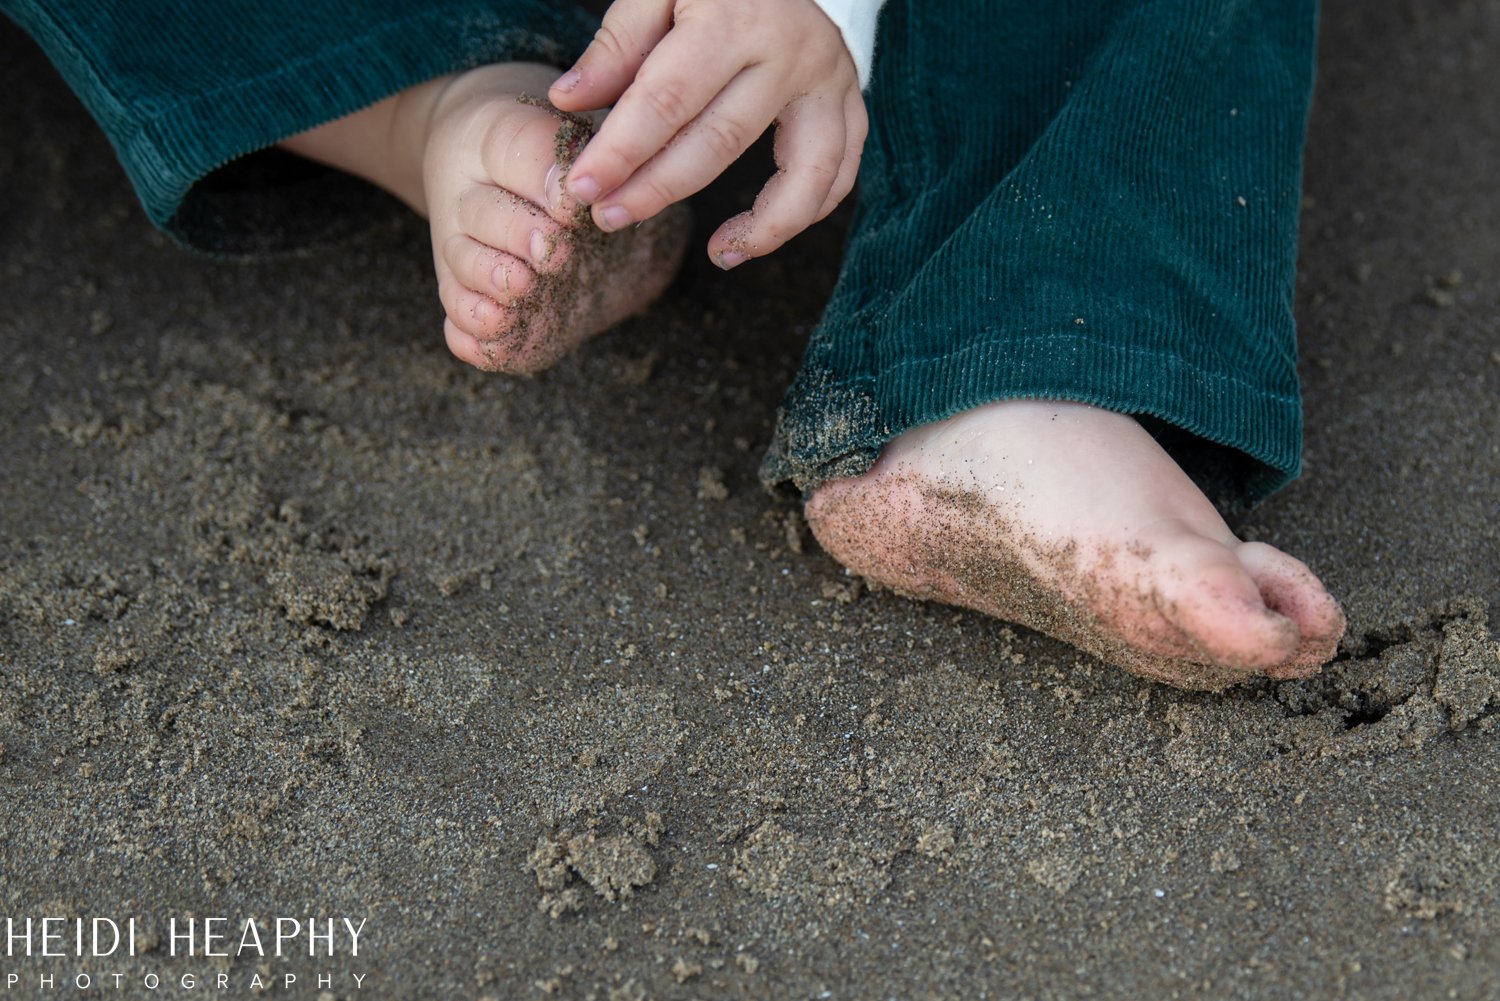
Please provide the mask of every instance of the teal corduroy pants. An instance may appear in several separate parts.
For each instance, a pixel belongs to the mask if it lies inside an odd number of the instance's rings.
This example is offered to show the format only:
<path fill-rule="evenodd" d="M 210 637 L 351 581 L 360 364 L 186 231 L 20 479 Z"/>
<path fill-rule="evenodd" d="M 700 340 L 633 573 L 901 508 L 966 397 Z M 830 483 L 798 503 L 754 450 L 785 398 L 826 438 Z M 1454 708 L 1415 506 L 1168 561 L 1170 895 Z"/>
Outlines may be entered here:
<path fill-rule="evenodd" d="M 859 202 L 840 279 L 782 408 L 762 479 L 808 487 L 867 469 L 892 435 L 1006 397 L 1084 401 L 1138 416 L 1222 507 L 1254 503 L 1295 476 L 1300 464 L 1301 418 L 1292 309 L 1302 153 L 1314 66 L 1316 0 L 893 0 L 885 7 L 869 100 L 872 125 L 860 176 Z"/>
<path fill-rule="evenodd" d="M 888 0 L 869 91 L 872 127 L 860 176 L 859 201 L 838 283 L 781 409 L 762 479 L 801 488 L 867 470 L 890 437 L 983 403 L 1009 398 L 1073 399 L 1136 415 L 1223 506 L 1251 504 L 1296 476 L 1302 429 L 1292 308 L 1302 149 L 1313 74 L 1317 0 Z M 0 0 L 0 6 L 39 41 L 105 129 L 152 220 L 183 242 L 216 252 L 272 246 L 291 220 L 358 212 L 355 183 L 340 181 L 337 196 L 310 167 L 223 181 L 225 164 L 436 75 L 512 58 L 567 65 L 589 41 L 595 22 L 570 4 L 541 0 L 298 0 L 124 0 Z"/>
<path fill-rule="evenodd" d="M 570 3 L 547 0 L 0 0 L 0 11 L 12 17 L 38 42 L 108 136 L 151 221 L 185 245 L 214 253 L 238 254 L 295 245 L 331 229 L 354 228 L 344 216 L 371 211 L 370 189 L 360 183 L 278 154 L 251 156 L 288 137 L 377 102 L 414 84 L 456 71 L 500 61 L 534 61 L 566 66 L 584 50 L 598 22 Z"/>

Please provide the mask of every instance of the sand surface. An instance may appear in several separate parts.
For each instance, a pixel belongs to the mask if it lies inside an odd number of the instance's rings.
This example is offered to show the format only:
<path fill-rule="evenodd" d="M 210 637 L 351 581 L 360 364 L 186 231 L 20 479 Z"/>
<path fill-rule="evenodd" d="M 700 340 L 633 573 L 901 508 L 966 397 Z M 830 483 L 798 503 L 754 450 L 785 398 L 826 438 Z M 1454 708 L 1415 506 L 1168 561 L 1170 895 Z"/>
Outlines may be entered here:
<path fill-rule="evenodd" d="M 302 977 L 273 996 L 360 996 L 388 998 L 1500 997 L 1500 110 L 1497 0 L 1336 0 L 1327 5 L 1298 294 L 1308 426 L 1305 477 L 1254 514 L 1243 530 L 1303 556 L 1346 603 L 1352 626 L 1337 663 L 1311 681 L 1189 695 L 1109 671 L 1063 645 L 982 617 L 867 592 L 815 548 L 791 504 L 765 496 L 754 475 L 776 405 L 833 278 L 837 222 L 730 276 L 697 251 L 661 304 L 535 380 L 463 370 L 444 353 L 422 224 L 399 218 L 324 253 L 237 265 L 186 256 L 148 228 L 106 146 L 28 41 L 0 26 L 0 466 L 0 916 L 139 916 L 150 950 L 127 960 L 0 960 L 32 997 L 38 973 L 125 972 L 119 997 L 161 997 L 141 977 L 231 974 L 234 990 L 181 996 L 249 997 L 252 974 Z M 187 916 L 366 918 L 359 956 L 214 959 L 168 955 L 166 921 Z M 750 194 L 752 168 L 703 200 L 697 241 Z"/>

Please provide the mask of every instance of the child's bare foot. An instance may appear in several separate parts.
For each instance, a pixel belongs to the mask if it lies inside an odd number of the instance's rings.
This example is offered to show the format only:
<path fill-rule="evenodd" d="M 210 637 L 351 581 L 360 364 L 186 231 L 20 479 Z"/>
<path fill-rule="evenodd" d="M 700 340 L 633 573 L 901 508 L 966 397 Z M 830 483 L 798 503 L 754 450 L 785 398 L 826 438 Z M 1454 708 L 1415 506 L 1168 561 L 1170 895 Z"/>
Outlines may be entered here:
<path fill-rule="evenodd" d="M 908 432 L 888 443 L 875 467 L 861 476 L 831 482 L 815 490 L 805 507 L 809 521 L 823 548 L 852 570 L 905 594 L 970 607 L 1051 634 L 1136 674 L 1186 688 L 1215 689 L 1262 675 L 1286 679 L 1308 675 L 1333 656 L 1346 622 L 1337 604 L 1305 565 L 1268 545 L 1238 541 L 1202 493 L 1145 430 L 1131 418 L 1080 404 L 1021 400 L 992 404 Z"/>
<path fill-rule="evenodd" d="M 527 373 L 549 366 L 584 341 L 643 309 L 665 289 L 681 262 L 689 233 L 683 208 L 634 229 L 606 236 L 592 226 L 585 211 L 563 194 L 561 183 L 566 163 L 581 150 L 591 131 L 581 118 L 562 119 L 542 100 L 521 98 L 544 94 L 556 75 L 555 68 L 527 63 L 482 68 L 460 76 L 436 99 L 424 161 L 426 207 L 431 223 L 439 294 L 447 314 L 445 333 L 450 350 L 460 359 L 484 369 Z"/>
<path fill-rule="evenodd" d="M 422 84 L 360 112 L 288 140 L 283 147 L 375 181 L 429 218 L 439 295 L 446 314 L 444 333 L 451 352 L 463 361 L 488 370 L 529 373 L 547 367 L 586 340 L 643 309 L 663 291 L 680 266 L 688 234 L 686 211 L 680 207 L 633 229 L 605 236 L 590 224 L 585 210 L 562 193 L 564 168 L 591 133 L 586 120 L 561 114 L 533 95 L 545 94 L 557 71 L 539 63 L 496 64 Z"/>

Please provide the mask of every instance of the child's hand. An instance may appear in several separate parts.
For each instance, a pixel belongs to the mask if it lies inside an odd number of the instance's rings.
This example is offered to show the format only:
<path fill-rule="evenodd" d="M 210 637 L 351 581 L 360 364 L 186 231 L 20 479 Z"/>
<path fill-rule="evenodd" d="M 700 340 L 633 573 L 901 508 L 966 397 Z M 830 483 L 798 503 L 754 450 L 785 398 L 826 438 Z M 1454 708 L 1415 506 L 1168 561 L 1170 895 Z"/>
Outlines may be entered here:
<path fill-rule="evenodd" d="M 769 253 L 832 210 L 852 189 L 868 124 L 856 68 L 838 29 L 811 0 L 614 0 L 594 41 L 575 66 L 552 86 L 548 96 L 555 106 L 573 112 L 616 106 L 568 172 L 568 192 L 592 207 L 594 222 L 608 232 L 644 220 L 704 187 L 745 151 L 774 122 L 778 124 L 774 152 L 779 169 L 762 190 L 751 210 L 727 221 L 709 240 L 709 254 L 724 269 Z"/>

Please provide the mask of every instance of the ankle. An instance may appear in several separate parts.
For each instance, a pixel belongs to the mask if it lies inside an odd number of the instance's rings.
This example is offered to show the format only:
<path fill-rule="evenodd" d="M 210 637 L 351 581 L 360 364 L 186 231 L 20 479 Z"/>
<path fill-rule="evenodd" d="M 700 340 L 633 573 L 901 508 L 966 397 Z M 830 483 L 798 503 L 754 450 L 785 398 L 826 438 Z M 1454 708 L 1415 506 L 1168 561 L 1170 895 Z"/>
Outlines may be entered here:
<path fill-rule="evenodd" d="M 420 214 L 426 215 L 425 183 L 423 177 L 423 157 L 438 101 L 458 75 L 453 75 L 419 84 L 365 108 L 282 141 L 278 146 L 292 153 L 365 179 L 403 200 Z"/>
<path fill-rule="evenodd" d="M 421 216 L 428 216 L 425 168 L 425 157 L 437 115 L 447 94 L 463 74 L 452 74 L 405 89 L 389 99 L 389 112 L 381 138 L 384 162 L 390 166 L 390 178 L 381 185 L 408 204 Z"/>

